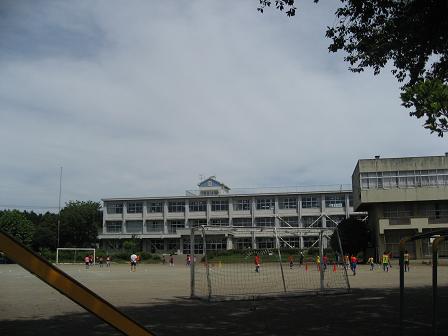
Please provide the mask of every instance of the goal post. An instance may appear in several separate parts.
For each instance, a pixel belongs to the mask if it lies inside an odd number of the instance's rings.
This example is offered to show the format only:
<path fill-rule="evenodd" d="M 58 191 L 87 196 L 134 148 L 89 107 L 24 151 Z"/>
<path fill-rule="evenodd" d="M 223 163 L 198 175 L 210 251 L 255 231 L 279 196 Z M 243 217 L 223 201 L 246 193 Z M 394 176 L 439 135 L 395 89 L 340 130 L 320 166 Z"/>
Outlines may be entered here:
<path fill-rule="evenodd" d="M 206 225 L 192 228 L 190 237 L 191 273 L 191 297 L 212 300 L 243 299 L 252 299 L 260 297 L 289 296 L 307 294 L 347 293 L 350 289 L 342 251 L 332 251 L 325 246 L 326 242 L 333 233 L 337 232 L 337 228 L 262 227 L 227 227 Z M 342 257 L 337 259 L 336 254 Z"/>
<path fill-rule="evenodd" d="M 56 264 L 64 263 L 66 264 L 70 264 L 83 263 L 84 261 L 84 257 L 83 253 L 89 252 L 88 253 L 93 255 L 93 264 L 95 264 L 96 256 L 96 249 L 94 248 L 57 248 L 56 253 Z"/>

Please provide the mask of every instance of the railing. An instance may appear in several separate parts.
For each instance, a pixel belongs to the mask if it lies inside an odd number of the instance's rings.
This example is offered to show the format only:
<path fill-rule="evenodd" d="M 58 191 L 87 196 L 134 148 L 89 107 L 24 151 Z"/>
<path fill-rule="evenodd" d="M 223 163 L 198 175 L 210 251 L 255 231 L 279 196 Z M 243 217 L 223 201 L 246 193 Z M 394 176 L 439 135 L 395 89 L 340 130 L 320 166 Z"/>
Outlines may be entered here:
<path fill-rule="evenodd" d="M 244 195 L 261 194 L 284 193 L 295 193 L 318 192 L 352 192 L 352 188 L 351 184 L 339 184 L 337 185 L 328 185 L 306 186 L 296 186 L 274 187 L 248 188 L 234 188 L 225 193 L 224 195 Z M 205 196 L 200 194 L 200 190 L 187 190 L 186 193 L 187 196 Z"/>

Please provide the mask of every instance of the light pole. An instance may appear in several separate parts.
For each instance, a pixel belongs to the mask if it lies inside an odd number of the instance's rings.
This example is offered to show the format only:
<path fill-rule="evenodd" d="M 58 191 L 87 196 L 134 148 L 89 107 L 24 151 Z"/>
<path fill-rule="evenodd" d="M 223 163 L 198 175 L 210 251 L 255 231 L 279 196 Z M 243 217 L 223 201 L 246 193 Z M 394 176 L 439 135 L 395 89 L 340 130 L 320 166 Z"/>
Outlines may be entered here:
<path fill-rule="evenodd" d="M 60 173 L 59 188 L 59 196 L 58 209 L 58 213 L 57 232 L 57 248 L 59 248 L 60 242 L 60 220 L 61 202 L 62 183 L 62 172 L 63 168 L 61 165 L 60 169 Z"/>

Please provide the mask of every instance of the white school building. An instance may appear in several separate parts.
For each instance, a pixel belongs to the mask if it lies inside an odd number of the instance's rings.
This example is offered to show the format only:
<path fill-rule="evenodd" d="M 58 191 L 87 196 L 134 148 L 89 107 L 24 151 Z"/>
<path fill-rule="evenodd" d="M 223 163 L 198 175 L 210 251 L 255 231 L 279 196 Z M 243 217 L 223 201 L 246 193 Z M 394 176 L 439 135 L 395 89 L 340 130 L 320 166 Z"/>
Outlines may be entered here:
<path fill-rule="evenodd" d="M 284 226 L 301 227 L 334 227 L 342 220 L 354 214 L 351 185 L 339 185 L 312 187 L 269 188 L 261 189 L 231 189 L 213 176 L 200 182 L 197 189 L 187 191 L 184 196 L 117 198 L 103 198 L 103 228 L 99 235 L 100 247 L 107 249 L 120 248 L 123 241 L 132 238 L 141 240 L 143 251 L 154 253 L 173 252 L 183 254 L 190 254 L 190 228 L 205 225 L 228 227 L 280 227 Z M 217 250 L 236 249 L 251 249 L 274 248 L 275 240 L 260 233 L 247 236 L 243 235 L 231 235 L 223 233 L 214 235 L 212 239 L 207 239 L 207 249 Z M 306 248 L 311 246 L 318 238 L 308 235 L 296 235 L 288 238 L 288 244 L 298 248 Z M 196 250 L 200 252 L 202 242 L 197 242 Z"/>

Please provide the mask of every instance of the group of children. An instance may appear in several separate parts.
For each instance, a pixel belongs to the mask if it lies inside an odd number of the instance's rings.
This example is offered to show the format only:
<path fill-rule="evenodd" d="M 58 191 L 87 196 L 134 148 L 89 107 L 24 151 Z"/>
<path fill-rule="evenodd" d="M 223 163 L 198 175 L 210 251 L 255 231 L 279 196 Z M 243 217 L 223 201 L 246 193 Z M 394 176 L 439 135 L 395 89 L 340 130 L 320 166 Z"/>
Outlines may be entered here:
<path fill-rule="evenodd" d="M 108 254 L 105 259 L 103 256 L 96 257 L 96 261 L 99 266 L 99 267 L 103 267 L 104 261 L 106 261 L 106 267 L 110 267 L 111 258 Z M 93 265 L 93 261 L 94 259 L 92 255 L 86 255 L 84 258 L 85 265 L 86 269 L 88 269 Z"/>
<path fill-rule="evenodd" d="M 358 258 L 354 255 L 345 255 L 344 260 L 345 264 L 349 267 L 355 277 L 358 263 Z M 382 256 L 381 260 L 383 268 L 383 271 L 388 272 L 392 266 L 391 262 L 392 254 L 393 253 L 385 251 Z M 327 268 L 328 264 L 328 259 L 327 255 L 323 255 L 321 262 L 319 254 L 315 259 L 315 263 L 319 272 L 321 266 L 324 272 Z M 407 250 L 404 254 L 404 268 L 405 272 L 409 272 L 410 269 L 409 264 L 410 256 Z M 254 259 L 255 267 L 255 272 L 260 273 L 261 257 L 257 254 Z M 375 266 L 374 258 L 370 256 L 367 261 L 367 264 L 370 265 L 370 270 L 373 271 Z M 288 256 L 288 261 L 290 269 L 292 269 L 294 265 L 294 257 L 291 255 Z M 302 252 L 300 252 L 299 259 L 299 265 L 301 266 L 304 260 L 304 256 Z"/>
<path fill-rule="evenodd" d="M 385 250 L 381 257 L 381 264 L 384 272 L 389 272 L 389 269 L 393 267 L 391 261 L 392 257 L 392 253 Z M 410 271 L 410 256 L 409 252 L 405 249 L 404 256 L 404 269 L 405 273 Z M 367 260 L 367 264 L 370 265 L 370 271 L 373 271 L 375 267 L 375 263 L 374 259 L 371 255 Z"/>

